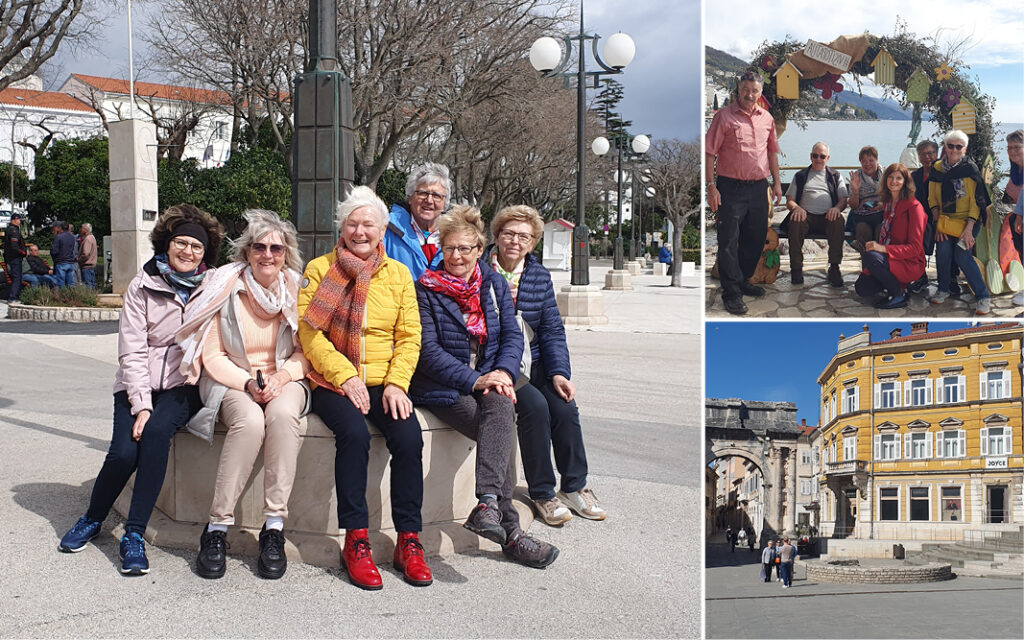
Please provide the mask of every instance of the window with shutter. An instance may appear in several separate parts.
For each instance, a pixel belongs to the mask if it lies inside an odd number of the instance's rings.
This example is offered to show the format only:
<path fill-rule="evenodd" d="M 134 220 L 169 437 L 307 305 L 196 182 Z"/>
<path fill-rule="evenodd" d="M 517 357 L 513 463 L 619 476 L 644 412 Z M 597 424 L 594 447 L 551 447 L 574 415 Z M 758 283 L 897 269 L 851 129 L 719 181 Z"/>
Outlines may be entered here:
<path fill-rule="evenodd" d="M 957 450 L 956 457 L 965 457 L 966 453 L 965 443 L 966 439 L 966 430 L 957 430 Z"/>
<path fill-rule="evenodd" d="M 988 455 L 989 451 L 988 444 L 988 429 L 983 427 L 980 431 L 981 449 L 981 455 L 984 456 Z"/>
<path fill-rule="evenodd" d="M 989 399 L 988 398 L 987 377 L 985 372 L 979 374 L 979 389 L 980 399 L 983 400 Z"/>
<path fill-rule="evenodd" d="M 943 442 L 944 434 L 941 430 L 934 433 L 935 449 L 935 458 L 943 458 Z"/>

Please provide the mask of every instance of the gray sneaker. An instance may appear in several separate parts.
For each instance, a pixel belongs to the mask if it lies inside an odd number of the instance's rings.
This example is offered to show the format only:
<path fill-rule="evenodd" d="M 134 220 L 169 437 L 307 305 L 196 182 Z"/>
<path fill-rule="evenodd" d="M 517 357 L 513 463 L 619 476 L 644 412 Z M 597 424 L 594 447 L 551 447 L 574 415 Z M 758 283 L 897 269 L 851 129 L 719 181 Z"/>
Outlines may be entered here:
<path fill-rule="evenodd" d="M 988 315 L 991 311 L 991 299 L 988 297 L 977 299 L 976 315 Z"/>
<path fill-rule="evenodd" d="M 517 529 L 508 535 L 508 542 L 502 546 L 503 553 L 507 558 L 525 566 L 542 569 L 554 562 L 558 558 L 559 550 L 551 544 L 541 541 L 529 535 L 521 529 Z"/>
<path fill-rule="evenodd" d="M 536 514 L 545 524 L 555 527 L 559 527 L 568 521 L 572 519 L 572 515 L 567 507 L 556 497 L 549 499 L 530 500 Z"/>
<path fill-rule="evenodd" d="M 463 526 L 478 535 L 502 545 L 506 544 L 507 538 L 506 532 L 501 526 L 501 520 L 502 516 L 496 501 L 491 499 L 486 499 L 478 504 L 474 509 Z"/>

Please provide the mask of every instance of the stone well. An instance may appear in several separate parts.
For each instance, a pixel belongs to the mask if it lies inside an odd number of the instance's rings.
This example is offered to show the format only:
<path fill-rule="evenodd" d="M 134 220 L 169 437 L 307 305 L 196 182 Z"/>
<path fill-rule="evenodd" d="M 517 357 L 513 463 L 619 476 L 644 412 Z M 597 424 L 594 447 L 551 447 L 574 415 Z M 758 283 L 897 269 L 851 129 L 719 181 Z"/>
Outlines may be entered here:
<path fill-rule="evenodd" d="M 498 546 L 464 529 L 461 525 L 475 505 L 475 443 L 449 427 L 427 410 L 415 409 L 423 432 L 424 493 L 421 540 L 428 555 L 446 555 L 457 551 Z M 343 532 L 339 532 L 334 477 L 335 438 L 316 414 L 309 414 L 300 424 L 302 439 L 294 486 L 289 502 L 289 517 L 285 520 L 286 550 L 289 559 L 319 566 L 339 567 Z M 165 482 L 145 535 L 153 545 L 198 550 L 199 538 L 208 520 L 218 462 L 226 431 L 223 425 L 217 424 L 212 445 L 186 432 L 179 432 L 172 441 Z M 370 520 L 370 539 L 377 562 L 390 561 L 396 538 L 390 511 L 389 455 L 382 434 L 367 423 L 371 438 L 368 471 L 367 498 Z M 236 526 L 229 528 L 230 555 L 251 556 L 258 555 L 258 534 L 263 524 L 263 467 L 261 454 L 235 510 Z M 534 521 L 531 508 L 520 499 L 515 500 L 524 530 Z M 126 517 L 131 496 L 131 483 L 116 501 L 115 509 Z"/>
<path fill-rule="evenodd" d="M 832 562 L 814 560 L 802 561 L 807 570 L 807 580 L 812 582 L 843 583 L 892 584 L 935 582 L 947 580 L 953 578 L 950 564 L 932 563 L 918 566 L 893 563 L 873 563 L 867 566 L 860 565 L 858 561 L 853 559 L 846 559 Z"/>

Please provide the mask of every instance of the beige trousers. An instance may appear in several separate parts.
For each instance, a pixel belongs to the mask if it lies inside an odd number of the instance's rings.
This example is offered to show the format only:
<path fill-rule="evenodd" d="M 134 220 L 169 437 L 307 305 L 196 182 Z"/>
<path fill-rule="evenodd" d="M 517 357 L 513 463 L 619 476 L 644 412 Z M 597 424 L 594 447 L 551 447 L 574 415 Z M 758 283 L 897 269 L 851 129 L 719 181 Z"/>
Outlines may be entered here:
<path fill-rule="evenodd" d="M 305 390 L 298 382 L 291 382 L 286 385 L 279 396 L 261 408 L 247 392 L 230 389 L 226 392 L 220 408 L 220 419 L 228 428 L 219 462 L 210 516 L 211 524 L 234 525 L 234 509 L 251 473 L 260 449 L 264 444 L 264 516 L 287 517 L 287 503 L 293 486 L 300 443 L 299 430 L 299 415 L 305 404 Z"/>

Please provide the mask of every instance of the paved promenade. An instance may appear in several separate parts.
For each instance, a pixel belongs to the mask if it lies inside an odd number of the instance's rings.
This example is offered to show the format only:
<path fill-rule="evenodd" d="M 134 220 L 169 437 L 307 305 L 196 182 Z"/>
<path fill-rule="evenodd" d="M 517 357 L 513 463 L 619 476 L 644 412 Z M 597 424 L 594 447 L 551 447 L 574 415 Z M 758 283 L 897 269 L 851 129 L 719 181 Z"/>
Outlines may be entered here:
<path fill-rule="evenodd" d="M 1019 580 L 959 577 L 945 582 L 914 584 L 832 584 L 807 582 L 805 568 L 797 562 L 792 589 L 782 589 L 780 582 L 765 583 L 759 579 L 760 553 L 738 547 L 732 554 L 719 533 L 706 548 L 706 638 L 807 638 L 811 639 L 854 638 L 1019 638 L 1024 630 L 1024 584 Z"/>
<path fill-rule="evenodd" d="M 590 464 L 590 482 L 610 514 L 604 523 L 575 519 L 559 530 L 535 522 L 531 531 L 561 548 L 559 560 L 545 571 L 507 563 L 496 544 L 481 551 L 431 559 L 435 585 L 420 589 L 406 585 L 386 561 L 381 564 L 385 589 L 371 593 L 352 587 L 339 571 L 292 563 L 284 579 L 266 582 L 255 575 L 255 558 L 230 557 L 225 578 L 207 582 L 193 573 L 195 552 L 149 547 L 151 574 L 127 579 L 118 574 L 117 543 L 124 522 L 112 513 L 96 543 L 77 555 L 57 552 L 57 539 L 83 511 L 110 437 L 111 386 L 116 365 L 116 323 L 37 325 L 0 319 L 0 439 L 3 443 L 0 488 L 9 498 L 0 503 L 7 562 L 0 584 L 4 599 L 0 637 L 433 637 L 456 638 L 537 637 L 698 637 L 700 633 L 699 526 L 701 458 L 697 449 L 684 445 L 700 438 L 700 278 L 684 289 L 662 287 L 668 278 L 640 279 L 635 292 L 606 293 L 607 326 L 568 332 Z M 594 282 L 601 282 L 608 267 L 594 266 Z"/>

